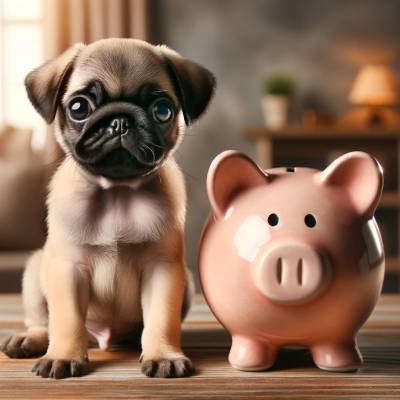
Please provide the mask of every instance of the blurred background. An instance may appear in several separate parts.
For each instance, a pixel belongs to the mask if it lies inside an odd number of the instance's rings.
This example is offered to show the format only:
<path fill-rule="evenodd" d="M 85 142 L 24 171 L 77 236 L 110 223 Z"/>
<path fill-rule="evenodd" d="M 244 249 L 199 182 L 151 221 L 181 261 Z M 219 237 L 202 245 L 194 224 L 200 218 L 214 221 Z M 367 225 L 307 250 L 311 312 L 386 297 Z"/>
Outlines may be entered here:
<path fill-rule="evenodd" d="M 209 164 L 215 155 L 228 148 L 243 150 L 266 168 L 272 166 L 312 166 L 322 168 L 339 154 L 356 149 L 370 152 L 383 164 L 385 173 L 385 191 L 377 213 L 388 259 L 384 292 L 400 292 L 400 193 L 400 123 L 398 74 L 400 67 L 400 0 L 251 0 L 0 0 L 0 292 L 19 291 L 24 262 L 30 251 L 42 245 L 45 238 L 45 206 L 46 185 L 54 167 L 52 159 L 56 149 L 51 130 L 45 126 L 28 102 L 22 80 L 30 70 L 46 60 L 55 56 L 75 42 L 89 42 L 106 37 L 135 37 L 155 43 L 165 43 L 187 57 L 205 66 L 215 74 L 218 84 L 216 96 L 207 113 L 200 121 L 188 130 L 184 143 L 178 151 L 177 158 L 186 176 L 189 202 L 186 238 L 188 264 L 197 277 L 197 250 L 202 227 L 209 209 L 205 188 L 205 178 Z"/>

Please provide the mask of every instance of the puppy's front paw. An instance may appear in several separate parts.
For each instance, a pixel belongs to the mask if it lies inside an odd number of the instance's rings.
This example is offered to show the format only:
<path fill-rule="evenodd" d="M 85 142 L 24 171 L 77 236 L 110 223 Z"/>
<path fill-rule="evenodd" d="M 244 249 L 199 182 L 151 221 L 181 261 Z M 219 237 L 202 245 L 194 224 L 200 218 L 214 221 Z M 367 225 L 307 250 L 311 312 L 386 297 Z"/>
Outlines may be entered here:
<path fill-rule="evenodd" d="M 44 357 L 37 361 L 32 370 L 33 373 L 37 375 L 45 378 L 49 378 L 60 379 L 71 377 L 78 377 L 83 375 L 87 372 L 88 368 L 88 359 L 74 360 L 56 359 L 52 359 Z"/>
<path fill-rule="evenodd" d="M 11 336 L 4 340 L 0 346 L 0 351 L 4 352 L 8 357 L 13 358 L 27 358 L 44 354 L 47 350 L 48 342 L 47 331 L 42 333 L 24 333 L 18 334 Z"/>
<path fill-rule="evenodd" d="M 141 368 L 142 373 L 149 377 L 168 378 L 177 378 L 190 376 L 193 373 L 194 369 L 192 362 L 186 357 L 182 356 L 182 357 L 170 359 L 166 358 L 162 359 L 157 359 L 143 360 Z"/>

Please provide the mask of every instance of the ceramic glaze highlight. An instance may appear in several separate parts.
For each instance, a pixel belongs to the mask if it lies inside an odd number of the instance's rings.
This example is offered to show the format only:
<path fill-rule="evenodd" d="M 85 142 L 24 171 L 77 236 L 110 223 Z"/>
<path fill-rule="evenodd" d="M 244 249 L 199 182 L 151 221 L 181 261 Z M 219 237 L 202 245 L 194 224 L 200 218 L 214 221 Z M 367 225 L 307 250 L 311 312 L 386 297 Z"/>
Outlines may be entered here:
<path fill-rule="evenodd" d="M 381 237 L 373 215 L 381 194 L 383 183 L 382 171 L 377 161 L 367 154 L 360 152 L 348 153 L 335 161 L 323 171 L 305 168 L 278 168 L 262 171 L 245 155 L 230 150 L 219 155 L 211 165 L 207 181 L 208 193 L 213 212 L 205 227 L 201 241 L 199 266 L 201 282 L 206 299 L 215 315 L 232 335 L 232 346 L 228 360 L 234 367 L 244 370 L 261 370 L 269 368 L 274 364 L 279 348 L 286 345 L 303 345 L 310 348 L 313 358 L 319 368 L 336 371 L 356 370 L 363 362 L 356 343 L 356 334 L 371 313 L 379 297 L 384 277 L 384 253 Z"/>

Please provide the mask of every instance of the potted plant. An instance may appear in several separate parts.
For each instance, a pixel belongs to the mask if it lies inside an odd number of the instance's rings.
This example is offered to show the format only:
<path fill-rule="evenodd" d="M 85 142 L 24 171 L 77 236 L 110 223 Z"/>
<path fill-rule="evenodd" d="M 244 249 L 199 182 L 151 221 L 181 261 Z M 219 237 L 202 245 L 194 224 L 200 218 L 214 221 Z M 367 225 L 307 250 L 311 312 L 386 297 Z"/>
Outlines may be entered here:
<path fill-rule="evenodd" d="M 289 123 L 293 96 L 295 91 L 295 85 L 293 81 L 290 77 L 283 75 L 274 75 L 265 79 L 263 83 L 263 91 L 262 106 L 265 123 L 268 128 L 277 129 L 284 127 Z"/>

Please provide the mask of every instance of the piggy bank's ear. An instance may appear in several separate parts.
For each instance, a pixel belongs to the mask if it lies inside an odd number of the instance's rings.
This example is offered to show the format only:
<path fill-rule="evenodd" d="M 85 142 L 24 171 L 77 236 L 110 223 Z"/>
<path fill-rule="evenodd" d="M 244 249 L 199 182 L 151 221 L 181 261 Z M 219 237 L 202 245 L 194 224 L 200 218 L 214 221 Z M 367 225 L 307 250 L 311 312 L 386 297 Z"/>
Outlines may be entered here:
<path fill-rule="evenodd" d="M 342 187 L 348 194 L 350 200 L 357 212 L 359 214 L 368 218 L 372 217 L 379 201 L 383 186 L 383 173 L 380 165 L 375 158 L 363 152 L 351 152 L 340 157 L 330 164 L 321 174 L 323 184 L 338 186 Z"/>
<path fill-rule="evenodd" d="M 208 172 L 207 181 L 207 190 L 211 205 L 216 216 L 223 216 L 229 205 L 235 196 L 244 191 L 252 187 L 263 185 L 267 183 L 268 177 L 252 160 L 245 155 L 236 151 L 229 150 L 222 153 L 215 158 L 212 163 Z"/>

